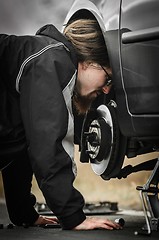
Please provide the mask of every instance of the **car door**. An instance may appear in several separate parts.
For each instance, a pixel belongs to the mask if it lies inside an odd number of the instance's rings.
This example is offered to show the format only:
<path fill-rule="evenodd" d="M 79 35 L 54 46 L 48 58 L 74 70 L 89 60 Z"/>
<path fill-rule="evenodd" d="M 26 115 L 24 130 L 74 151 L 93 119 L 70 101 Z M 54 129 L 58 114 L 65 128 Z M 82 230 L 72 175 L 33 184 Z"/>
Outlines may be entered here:
<path fill-rule="evenodd" d="M 148 136 L 159 136 L 159 73 L 158 69 L 159 55 L 159 0 L 133 0 L 135 1 L 122 0 L 121 10 L 120 25 L 121 38 L 120 39 L 121 69 L 123 93 L 118 95 L 119 104 L 123 104 L 123 95 L 125 100 L 125 109 L 128 114 L 128 119 L 132 122 L 133 128 L 125 128 L 125 124 L 121 122 L 122 130 L 125 135 L 130 136 L 137 136 L 141 137 Z M 119 112 L 120 119 L 122 117 Z"/>

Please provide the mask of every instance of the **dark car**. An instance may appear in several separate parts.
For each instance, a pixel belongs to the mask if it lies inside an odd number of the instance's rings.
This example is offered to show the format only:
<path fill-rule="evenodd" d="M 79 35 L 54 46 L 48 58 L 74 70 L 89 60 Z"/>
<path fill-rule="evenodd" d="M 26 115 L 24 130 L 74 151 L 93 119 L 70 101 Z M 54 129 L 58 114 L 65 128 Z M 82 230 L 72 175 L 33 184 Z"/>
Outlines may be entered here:
<path fill-rule="evenodd" d="M 100 95 L 94 102 L 89 112 L 84 117 L 80 117 L 75 114 L 75 142 L 79 144 L 81 153 L 80 158 L 81 162 L 90 162 L 94 172 L 106 180 L 117 177 L 120 178 L 125 177 L 133 172 L 143 170 L 153 170 L 150 178 L 145 186 L 137 188 L 142 192 L 150 193 L 154 196 L 147 198 L 151 204 L 153 217 L 159 218 L 159 205 L 158 194 L 159 190 L 157 186 L 159 181 L 159 159 L 153 159 L 140 164 L 134 167 L 130 166 L 123 167 L 124 157 L 132 158 L 142 154 L 159 151 L 159 0 L 118 0 L 77 0 L 74 3 L 65 20 L 65 24 L 74 19 L 89 18 L 97 20 L 103 32 L 112 70 L 112 75 L 113 87 L 111 91 L 108 95 Z"/>
<path fill-rule="evenodd" d="M 109 179 L 113 177 L 117 177 L 123 164 L 124 157 L 132 158 L 138 155 L 159 150 L 159 73 L 158 69 L 159 55 L 159 0 L 133 0 L 135 1 L 127 0 L 104 0 L 93 1 L 85 0 L 76 0 L 66 18 L 65 24 L 74 19 L 85 18 L 91 18 L 97 20 L 103 32 L 108 52 L 112 70 L 113 88 L 110 94 L 101 96 L 92 104 L 92 108 L 85 118 L 76 117 L 76 131 L 77 139 L 82 139 L 80 143 L 77 141 L 81 146 L 81 161 L 86 162 L 90 161 L 94 172 L 105 179 Z"/>

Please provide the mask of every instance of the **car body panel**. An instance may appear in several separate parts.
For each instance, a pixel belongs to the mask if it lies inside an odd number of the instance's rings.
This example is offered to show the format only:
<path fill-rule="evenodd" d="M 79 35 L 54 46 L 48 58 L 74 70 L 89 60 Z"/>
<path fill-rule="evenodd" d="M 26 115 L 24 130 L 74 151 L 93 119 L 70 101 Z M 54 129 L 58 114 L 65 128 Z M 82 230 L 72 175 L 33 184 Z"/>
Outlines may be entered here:
<path fill-rule="evenodd" d="M 122 82 L 126 103 L 126 109 L 130 117 L 129 122 L 131 119 L 134 131 L 128 133 L 128 129 L 122 133 L 131 135 L 144 136 L 158 136 L 159 132 L 159 84 L 158 77 L 159 79 L 158 67 L 159 53 L 159 18 L 158 14 L 159 10 L 159 1 L 142 1 L 130 1 L 122 0 L 121 19 L 120 29 L 125 32 L 121 35 L 120 42 L 121 50 Z M 124 38 L 127 33 L 127 41 L 122 41 L 125 40 Z"/>

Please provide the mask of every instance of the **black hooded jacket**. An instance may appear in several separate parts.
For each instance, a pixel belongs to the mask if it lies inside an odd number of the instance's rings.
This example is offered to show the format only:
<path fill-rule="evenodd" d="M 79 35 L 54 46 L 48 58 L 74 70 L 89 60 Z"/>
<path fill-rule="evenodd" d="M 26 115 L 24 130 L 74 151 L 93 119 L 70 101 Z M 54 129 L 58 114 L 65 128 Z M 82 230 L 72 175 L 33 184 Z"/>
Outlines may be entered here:
<path fill-rule="evenodd" d="M 52 25 L 46 25 L 39 30 L 35 36 L 16 36 L 0 35 L 0 101 L 0 156 L 6 156 L 15 155 L 27 148 L 32 166 L 40 188 L 42 191 L 48 205 L 58 218 L 64 230 L 65 229 L 70 229 L 81 223 L 85 218 L 82 208 L 83 208 L 84 202 L 82 195 L 73 187 L 73 182 L 75 177 L 76 171 L 74 160 L 73 138 L 74 130 L 72 107 L 72 96 L 77 74 L 77 60 L 72 46 L 60 32 Z"/>

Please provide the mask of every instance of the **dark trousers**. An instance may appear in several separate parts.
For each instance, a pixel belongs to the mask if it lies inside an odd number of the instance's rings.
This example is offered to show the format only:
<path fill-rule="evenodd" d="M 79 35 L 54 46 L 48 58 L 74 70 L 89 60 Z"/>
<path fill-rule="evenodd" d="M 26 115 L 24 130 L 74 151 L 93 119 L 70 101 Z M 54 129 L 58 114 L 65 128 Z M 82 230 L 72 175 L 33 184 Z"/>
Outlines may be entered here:
<path fill-rule="evenodd" d="M 35 211 L 32 197 L 30 193 L 31 193 L 31 186 L 32 178 L 33 174 L 29 159 L 27 152 L 23 153 L 18 156 L 14 157 L 12 163 L 2 170 L 2 176 L 3 180 L 4 190 L 9 217 L 12 222 L 16 225 L 28 224 L 31 225 L 36 221 L 38 217 L 38 213 Z"/>

